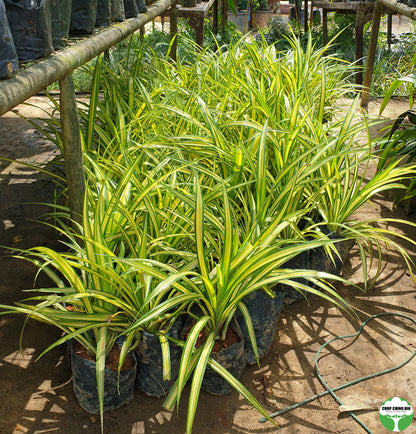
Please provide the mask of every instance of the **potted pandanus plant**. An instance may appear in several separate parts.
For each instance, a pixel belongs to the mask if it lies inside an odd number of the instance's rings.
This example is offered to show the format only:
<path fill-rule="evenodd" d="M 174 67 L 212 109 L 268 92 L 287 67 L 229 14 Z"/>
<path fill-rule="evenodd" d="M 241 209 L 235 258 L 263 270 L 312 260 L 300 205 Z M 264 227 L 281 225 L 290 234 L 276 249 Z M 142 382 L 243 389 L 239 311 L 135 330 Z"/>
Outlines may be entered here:
<path fill-rule="evenodd" d="M 108 254 L 106 246 L 84 234 L 76 239 L 71 237 L 67 244 L 73 252 L 61 253 L 45 247 L 35 247 L 23 252 L 21 257 L 32 262 L 52 280 L 52 287 L 32 289 L 35 295 L 11 306 L 1 305 L 1 314 L 20 313 L 34 319 L 58 327 L 65 334 L 44 350 L 40 356 L 61 344 L 68 343 L 73 371 L 75 396 L 83 409 L 92 413 L 100 413 L 102 424 L 104 412 L 121 406 L 133 398 L 136 363 L 134 354 L 130 353 L 129 368 L 126 373 L 123 365 L 138 336 L 132 333 L 123 340 L 119 350 L 116 342 L 121 333 L 129 324 L 126 314 L 119 311 L 122 300 L 117 293 L 126 289 L 126 282 L 117 271 L 112 256 Z M 106 361 L 113 350 L 118 361 L 115 367 L 106 368 Z"/>
<path fill-rule="evenodd" d="M 0 305 L 1 314 L 20 313 L 34 319 L 58 327 L 65 334 L 43 351 L 40 356 L 61 344 L 68 343 L 74 379 L 74 392 L 81 407 L 87 411 L 100 414 L 103 428 L 103 413 L 121 406 L 132 399 L 136 377 L 136 357 L 132 350 L 139 346 L 142 332 L 149 330 L 158 335 L 163 347 L 163 354 L 169 354 L 169 345 L 165 335 L 188 300 L 192 300 L 194 296 L 179 291 L 175 282 L 180 276 L 167 279 L 174 269 L 169 266 L 146 258 L 147 233 L 140 223 L 147 213 L 145 208 L 138 206 L 141 202 L 134 199 L 133 188 L 127 179 L 133 179 L 128 172 L 118 185 L 102 172 L 90 161 L 89 174 L 91 180 L 93 171 L 95 183 L 87 182 L 86 195 L 82 224 L 75 227 L 66 224 L 67 211 L 55 212 L 52 216 L 61 223 L 56 227 L 67 240 L 63 243 L 68 251 L 60 253 L 45 247 L 37 247 L 22 251 L 19 257 L 30 261 L 51 279 L 52 286 L 30 290 L 35 295 L 12 306 Z M 109 353 L 115 351 L 116 366 L 108 367 Z M 169 378 L 169 359 L 163 363 L 165 376 Z M 125 332 L 135 321 L 137 327 L 133 330 Z M 129 360 L 129 369 L 125 369 L 125 360 Z"/>
<path fill-rule="evenodd" d="M 248 331 L 248 340 L 257 358 L 258 354 L 255 332 L 250 314 L 244 303 L 245 298 L 256 291 L 265 291 L 272 301 L 274 294 L 269 288 L 274 283 L 281 282 L 292 283 L 292 279 L 302 275 L 320 286 L 321 291 L 293 282 L 294 286 L 300 286 L 324 297 L 343 307 L 347 306 L 339 295 L 319 279 L 327 275 L 313 272 L 279 269 L 279 265 L 302 249 L 318 247 L 319 241 L 306 242 L 299 247 L 285 246 L 276 239 L 285 225 L 277 219 L 268 226 L 266 230 L 253 241 L 251 236 L 245 237 L 240 230 L 225 183 L 219 180 L 216 187 L 201 187 L 197 174 L 195 176 L 195 194 L 188 191 L 178 191 L 177 195 L 194 210 L 195 259 L 193 269 L 188 266 L 176 272 L 183 277 L 176 282 L 181 285 L 181 290 L 194 296 L 188 307 L 188 322 L 181 339 L 176 342 L 183 347 L 178 379 L 172 388 L 164 404 L 169 410 L 179 403 L 184 386 L 192 376 L 188 408 L 186 432 L 191 432 L 201 388 L 215 394 L 225 394 L 235 389 L 255 408 L 267 417 L 267 413 L 260 404 L 238 380 L 246 365 L 246 355 L 244 349 L 246 342 L 235 319 L 235 313 L 239 310 Z M 134 323 L 128 332 L 134 331 L 136 327 Z"/>

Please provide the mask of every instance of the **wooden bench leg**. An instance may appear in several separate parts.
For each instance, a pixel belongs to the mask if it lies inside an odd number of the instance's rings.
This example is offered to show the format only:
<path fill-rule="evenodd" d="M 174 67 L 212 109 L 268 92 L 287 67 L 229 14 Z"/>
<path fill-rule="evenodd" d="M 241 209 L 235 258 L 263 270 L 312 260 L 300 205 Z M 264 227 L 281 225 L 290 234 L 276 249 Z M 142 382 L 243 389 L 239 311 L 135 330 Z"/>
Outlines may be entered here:
<path fill-rule="evenodd" d="M 322 41 L 324 46 L 326 46 L 328 43 L 328 29 L 327 12 L 324 8 L 322 14 Z"/>
<path fill-rule="evenodd" d="M 355 36 L 356 36 L 355 57 L 356 61 L 357 69 L 355 76 L 355 83 L 361 86 L 363 78 L 362 76 L 363 56 L 363 36 L 364 20 L 362 14 L 358 12 L 356 15 Z"/>
<path fill-rule="evenodd" d="M 196 36 L 195 40 L 198 47 L 202 49 L 203 48 L 204 38 L 204 18 L 200 17 L 193 17 L 195 18 L 191 18 L 189 22 L 191 27 L 195 30 L 196 34 Z"/>
<path fill-rule="evenodd" d="M 214 35 L 217 35 L 218 33 L 218 0 L 215 0 L 213 4 L 213 31 Z"/>

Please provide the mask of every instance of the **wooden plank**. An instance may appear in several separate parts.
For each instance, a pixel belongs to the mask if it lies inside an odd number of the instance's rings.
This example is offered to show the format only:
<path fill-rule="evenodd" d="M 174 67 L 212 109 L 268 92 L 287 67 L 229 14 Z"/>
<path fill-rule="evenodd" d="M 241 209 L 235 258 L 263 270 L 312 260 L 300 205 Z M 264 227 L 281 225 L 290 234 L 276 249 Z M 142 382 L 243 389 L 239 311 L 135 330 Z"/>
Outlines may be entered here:
<path fill-rule="evenodd" d="M 210 9 L 213 5 L 215 0 L 209 0 L 209 1 L 197 3 L 195 7 L 185 7 L 181 5 L 178 5 L 178 9 L 177 13 L 179 18 L 188 18 L 203 17 L 207 17 Z"/>
<path fill-rule="evenodd" d="M 314 1 L 313 3 L 314 7 L 321 9 L 325 9 L 329 11 L 337 12 L 341 12 L 348 13 L 350 10 L 353 14 L 354 11 L 363 10 L 363 6 L 367 10 L 372 11 L 374 7 L 374 3 L 366 2 L 330 2 Z"/>

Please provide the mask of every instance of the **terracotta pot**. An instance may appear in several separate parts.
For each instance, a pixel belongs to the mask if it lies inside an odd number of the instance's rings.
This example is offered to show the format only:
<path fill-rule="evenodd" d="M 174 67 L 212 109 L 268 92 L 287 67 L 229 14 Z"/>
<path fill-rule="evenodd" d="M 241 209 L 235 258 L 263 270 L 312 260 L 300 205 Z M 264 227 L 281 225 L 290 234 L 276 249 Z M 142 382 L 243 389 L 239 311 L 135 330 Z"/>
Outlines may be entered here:
<path fill-rule="evenodd" d="M 269 21 L 272 17 L 274 13 L 270 10 L 254 10 L 251 12 L 252 16 L 252 28 L 257 28 L 261 29 L 267 27 Z"/>

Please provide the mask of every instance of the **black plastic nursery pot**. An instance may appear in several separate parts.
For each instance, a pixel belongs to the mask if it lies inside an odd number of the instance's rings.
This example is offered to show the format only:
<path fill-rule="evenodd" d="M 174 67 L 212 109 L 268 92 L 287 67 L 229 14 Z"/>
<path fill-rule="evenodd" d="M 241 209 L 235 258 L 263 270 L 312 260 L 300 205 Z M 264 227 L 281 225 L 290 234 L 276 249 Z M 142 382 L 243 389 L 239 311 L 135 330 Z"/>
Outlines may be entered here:
<path fill-rule="evenodd" d="M 2 43 L 0 45 L 0 78 L 10 78 L 14 72 L 18 70 L 18 58 L 7 15 L 5 5 L 3 0 L 0 0 L 0 35 Z"/>
<path fill-rule="evenodd" d="M 321 271 L 340 276 L 343 265 L 350 251 L 355 244 L 355 240 L 349 240 L 337 241 L 343 238 L 326 228 L 321 229 L 328 237 L 330 239 L 334 240 L 334 246 L 338 252 L 339 256 L 334 252 L 332 254 L 332 258 L 328 255 L 323 247 L 317 248 L 310 251 L 309 257 L 310 269 L 318 271 Z"/>
<path fill-rule="evenodd" d="M 233 329 L 240 339 L 239 341 L 226 348 L 225 348 L 218 352 L 212 352 L 210 356 L 236 378 L 239 379 L 244 371 L 246 365 L 246 361 L 244 349 L 244 339 L 240 328 L 237 321 L 234 318 L 229 327 Z M 201 387 L 203 390 L 213 395 L 226 395 L 234 390 L 232 386 L 220 375 L 213 370 L 208 366 L 205 372 Z"/>
<path fill-rule="evenodd" d="M 138 12 L 139 13 L 145 13 L 147 9 L 146 8 L 146 1 L 144 0 L 136 0 L 136 4 Z"/>
<path fill-rule="evenodd" d="M 50 11 L 46 0 L 21 0 L 19 1 L 5 0 L 5 4 L 8 18 L 17 54 L 19 61 L 32 61 L 49 55 L 53 50 L 51 31 L 51 22 Z"/>
<path fill-rule="evenodd" d="M 284 295 L 284 304 L 292 304 L 304 298 L 305 293 L 301 290 L 298 290 L 289 285 L 283 284 L 279 284 L 272 288 L 276 294 L 283 293 Z M 281 266 L 281 268 L 294 269 L 301 269 L 310 270 L 310 254 L 309 250 L 305 250 L 289 260 Z M 301 278 L 295 280 L 302 284 L 308 284 L 308 280 Z"/>
<path fill-rule="evenodd" d="M 52 44 L 55 49 L 60 49 L 65 47 L 68 41 L 69 31 L 71 16 L 72 0 L 49 0 L 50 13 L 51 17 L 51 24 Z"/>
<path fill-rule="evenodd" d="M 72 36 L 92 34 L 94 32 L 97 12 L 97 0 L 72 0 L 71 20 L 69 34 Z"/>
<path fill-rule="evenodd" d="M 182 348 L 170 342 L 171 379 L 167 380 L 163 380 L 163 362 L 162 351 L 158 335 L 143 332 L 139 345 L 136 349 L 137 367 L 137 371 L 135 384 L 137 389 L 152 397 L 161 397 L 166 395 L 172 387 L 178 376 L 182 351 Z M 178 319 L 167 334 L 176 339 L 180 336 L 182 329 L 182 321 Z"/>
<path fill-rule="evenodd" d="M 182 0 L 181 4 L 182 4 L 184 8 L 185 7 L 191 8 L 192 7 L 196 7 L 197 1 L 198 0 Z"/>
<path fill-rule="evenodd" d="M 126 18 L 137 17 L 138 14 L 146 12 L 146 4 L 145 0 L 124 0 L 124 9 Z"/>
<path fill-rule="evenodd" d="M 98 27 L 106 27 L 110 25 L 111 23 L 111 0 L 97 0 L 97 10 L 95 26 Z"/>
<path fill-rule="evenodd" d="M 284 292 L 277 293 L 274 298 L 271 297 L 262 290 L 257 290 L 245 297 L 243 301 L 250 315 L 254 331 L 256 338 L 259 360 L 265 357 L 269 352 L 275 335 L 277 324 L 280 314 L 284 298 Z M 251 365 L 257 362 L 252 346 L 245 320 L 238 310 L 236 317 L 244 339 L 244 350 L 247 363 Z"/>
<path fill-rule="evenodd" d="M 350 251 L 355 244 L 355 240 L 346 240 L 338 241 L 343 238 L 324 227 L 321 227 L 321 231 L 330 239 L 334 240 L 333 246 L 337 249 L 339 256 L 333 251 L 332 258 L 327 254 L 324 246 L 302 252 L 285 263 L 281 268 L 296 269 L 302 269 L 320 271 L 335 275 L 340 276 L 343 265 Z M 287 304 L 292 304 L 304 298 L 305 291 L 297 290 L 288 285 L 280 284 L 272 288 L 276 293 L 283 292 L 285 297 L 283 302 Z M 296 281 L 303 284 L 308 285 L 308 281 L 304 278 L 300 278 Z"/>
<path fill-rule="evenodd" d="M 126 19 L 124 7 L 124 1 L 122 0 L 111 0 L 111 21 L 114 22 L 121 22 L 125 20 Z"/>
<path fill-rule="evenodd" d="M 73 387 L 76 398 L 81 408 L 90 413 L 99 414 L 99 404 L 97 391 L 96 372 L 96 363 L 78 355 L 74 350 L 74 346 L 72 342 L 68 345 L 70 356 L 71 366 L 73 377 Z M 134 386 L 136 375 L 136 358 L 134 352 L 129 353 L 133 363 L 133 368 L 121 371 L 119 377 L 118 372 L 105 367 L 104 394 L 104 411 L 110 411 L 118 408 L 124 405 L 133 399 L 134 393 Z"/>
<path fill-rule="evenodd" d="M 126 18 L 137 17 L 137 16 L 139 12 L 137 7 L 136 0 L 124 0 L 124 6 L 125 14 Z"/>

